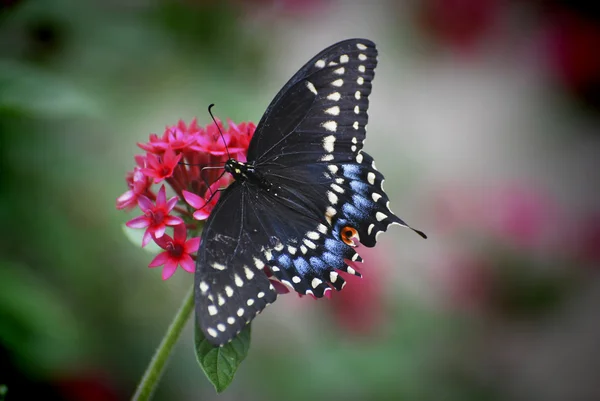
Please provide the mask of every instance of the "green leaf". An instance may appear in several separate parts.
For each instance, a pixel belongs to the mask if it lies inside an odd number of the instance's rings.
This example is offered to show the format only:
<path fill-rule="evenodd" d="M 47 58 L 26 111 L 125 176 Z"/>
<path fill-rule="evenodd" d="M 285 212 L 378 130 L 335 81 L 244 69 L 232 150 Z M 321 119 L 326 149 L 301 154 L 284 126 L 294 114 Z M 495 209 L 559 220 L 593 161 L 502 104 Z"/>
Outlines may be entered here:
<path fill-rule="evenodd" d="M 0 401 L 4 401 L 8 391 L 8 389 L 6 385 L 2 384 L 1 386 L 0 384 Z"/>
<path fill-rule="evenodd" d="M 222 392 L 230 385 L 239 366 L 246 357 L 250 347 L 251 331 L 250 323 L 229 343 L 221 347 L 215 347 L 206 340 L 195 318 L 195 349 L 197 360 L 209 380 L 213 385 L 218 393 Z"/>

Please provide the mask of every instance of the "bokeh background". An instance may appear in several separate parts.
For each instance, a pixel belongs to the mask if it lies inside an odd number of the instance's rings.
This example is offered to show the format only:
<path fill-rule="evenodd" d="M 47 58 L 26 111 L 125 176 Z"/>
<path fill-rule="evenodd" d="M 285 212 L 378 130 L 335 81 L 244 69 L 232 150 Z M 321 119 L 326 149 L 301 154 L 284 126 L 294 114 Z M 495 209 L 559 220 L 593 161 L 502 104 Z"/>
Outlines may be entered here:
<path fill-rule="evenodd" d="M 343 292 L 320 302 L 285 294 L 253 324 L 253 345 L 232 386 L 217 399 L 226 400 L 600 400 L 600 179 L 600 11 L 588 1 L 455 0 L 369 1 L 350 0 L 150 1 L 3 0 L 0 18 L 0 383 L 8 386 L 7 400 L 127 400 L 193 278 L 182 270 L 165 283 L 159 271 L 146 268 L 153 256 L 125 238 L 121 225 L 135 215 L 115 210 L 115 198 L 126 190 L 124 176 L 133 166 L 136 144 L 180 120 L 210 122 L 206 107 L 212 102 L 219 117 L 258 122 L 271 97 L 304 62 L 331 43 L 350 37 L 366 37 L 378 43 L 380 61 L 371 98 L 368 150 L 386 176 L 386 188 L 396 213 L 429 235 L 427 241 L 397 227 L 382 237 L 377 249 L 364 249 L 364 280 L 351 281 Z M 189 324 L 156 393 L 155 400 L 209 400 L 218 398 L 194 360 L 192 328 Z"/>

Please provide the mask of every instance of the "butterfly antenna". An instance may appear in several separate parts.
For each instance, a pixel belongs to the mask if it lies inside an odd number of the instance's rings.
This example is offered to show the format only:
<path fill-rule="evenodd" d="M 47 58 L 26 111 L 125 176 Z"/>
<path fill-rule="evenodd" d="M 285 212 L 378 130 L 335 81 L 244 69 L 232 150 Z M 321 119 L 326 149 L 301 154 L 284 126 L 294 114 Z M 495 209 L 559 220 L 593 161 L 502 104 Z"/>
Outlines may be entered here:
<path fill-rule="evenodd" d="M 208 111 L 219 132 L 225 146 L 226 151 L 228 156 L 228 159 L 231 159 L 231 155 L 230 155 L 226 141 L 218 123 L 217 122 L 211 110 L 214 105 L 215 104 L 210 104 L 208 108 Z"/>

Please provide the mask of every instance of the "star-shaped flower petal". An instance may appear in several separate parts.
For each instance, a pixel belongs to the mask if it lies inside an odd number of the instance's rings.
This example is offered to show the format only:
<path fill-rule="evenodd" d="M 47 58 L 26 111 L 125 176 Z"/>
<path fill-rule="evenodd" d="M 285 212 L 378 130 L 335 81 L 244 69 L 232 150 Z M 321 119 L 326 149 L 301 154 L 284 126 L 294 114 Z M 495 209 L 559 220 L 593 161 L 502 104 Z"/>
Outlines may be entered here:
<path fill-rule="evenodd" d="M 175 273 L 177 266 L 181 266 L 186 272 L 193 273 L 195 270 L 195 263 L 191 255 L 197 251 L 200 245 L 200 237 L 196 237 L 186 240 L 187 236 L 187 229 L 183 223 L 174 227 L 174 233 L 173 238 L 166 234 L 159 238 L 154 238 L 155 242 L 165 251 L 156 256 L 148 266 L 152 268 L 164 265 L 162 276 L 163 280 L 167 280 Z"/>
<path fill-rule="evenodd" d="M 160 238 L 164 235 L 167 226 L 176 226 L 184 223 L 180 217 L 170 215 L 177 202 L 177 197 L 173 197 L 166 202 L 166 192 L 163 184 L 158 192 L 155 205 L 150 199 L 145 196 L 141 195 L 138 200 L 138 204 L 144 215 L 134 218 L 125 224 L 131 228 L 146 228 L 142 242 L 142 247 L 146 246 L 153 237 Z"/>

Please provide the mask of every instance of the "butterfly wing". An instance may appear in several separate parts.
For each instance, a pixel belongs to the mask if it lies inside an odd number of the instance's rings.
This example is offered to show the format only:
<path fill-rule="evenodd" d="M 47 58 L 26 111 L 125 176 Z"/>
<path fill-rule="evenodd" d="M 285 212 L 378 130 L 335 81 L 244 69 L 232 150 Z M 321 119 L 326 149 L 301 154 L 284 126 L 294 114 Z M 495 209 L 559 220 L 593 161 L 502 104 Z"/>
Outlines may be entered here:
<path fill-rule="evenodd" d="M 238 182 L 233 182 L 223 193 L 205 225 L 202 236 L 202 241 L 197 257 L 195 276 L 195 294 L 196 318 L 206 337 L 213 345 L 224 345 L 243 329 L 245 325 L 270 303 L 275 301 L 277 294 L 263 270 L 265 266 L 260 244 L 265 242 L 268 234 L 263 230 L 253 229 L 257 224 L 248 209 L 248 190 Z"/>
<path fill-rule="evenodd" d="M 383 175 L 377 171 L 373 159 L 361 150 L 366 136 L 368 100 L 377 60 L 377 51 L 373 43 L 364 39 L 351 39 L 329 47 L 309 61 L 281 90 L 269 107 L 257 129 L 250 146 L 248 159 L 255 161 L 256 169 L 262 172 L 266 180 L 274 184 L 280 208 L 292 209 L 315 222 L 312 228 L 299 238 L 290 235 L 279 238 L 284 245 L 281 250 L 271 249 L 268 260 L 276 277 L 302 294 L 307 293 L 320 297 L 331 286 L 340 290 L 344 282 L 335 270 L 344 270 L 359 275 L 344 260 L 361 260 L 352 249 L 354 237 L 368 247 L 374 246 L 380 233 L 386 231 L 390 224 L 408 226 L 389 209 L 389 200 L 383 189 Z"/>
<path fill-rule="evenodd" d="M 249 146 L 248 161 L 270 186 L 262 187 L 245 182 L 232 184 L 222 196 L 205 226 L 196 269 L 196 314 L 200 325 L 214 345 L 224 344 L 269 303 L 275 300 L 276 294 L 262 270 L 266 264 L 280 281 L 300 293 L 320 297 L 332 287 L 340 291 L 344 283 L 337 270 L 359 275 L 346 261 L 362 261 L 353 248 L 355 238 L 367 246 L 375 246 L 378 234 L 392 224 L 407 225 L 389 210 L 389 200 L 382 187 L 383 177 L 376 169 L 372 158 L 361 150 L 366 134 L 368 100 L 377 59 L 375 44 L 365 39 L 351 39 L 333 45 L 318 54 L 296 73 L 272 101 L 260 122 Z"/>
<path fill-rule="evenodd" d="M 270 104 L 258 125 L 248 150 L 248 160 L 254 160 L 258 163 L 279 156 L 284 153 L 298 157 L 297 149 L 305 156 L 310 150 L 322 153 L 323 148 L 306 147 L 307 143 L 321 145 L 325 137 L 333 135 L 338 143 L 345 142 L 351 145 L 352 138 L 356 138 L 356 149 L 361 148 L 366 132 L 368 97 L 371 91 L 371 83 L 377 63 L 377 51 L 373 42 L 365 39 L 351 39 L 334 44 L 321 52 L 303 66 L 284 86 Z M 316 158 L 308 156 L 294 159 L 298 164 L 314 162 Z"/>

